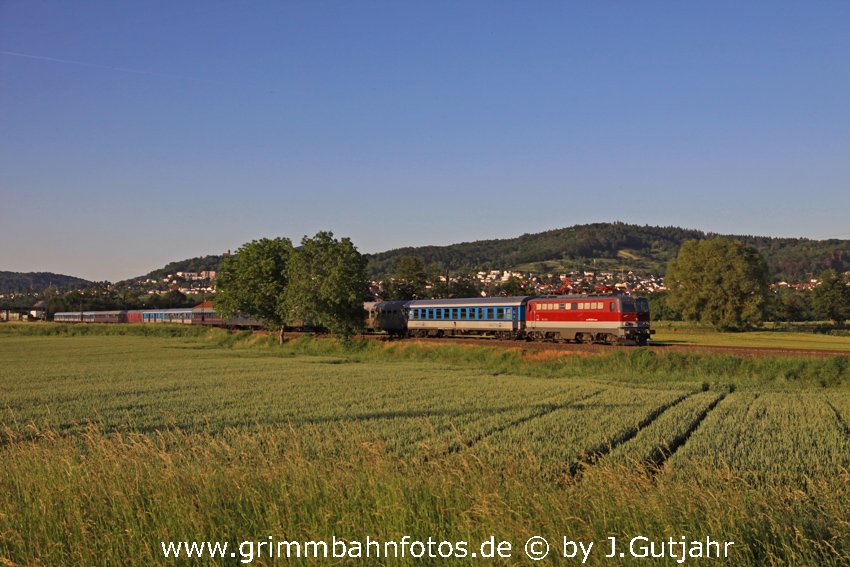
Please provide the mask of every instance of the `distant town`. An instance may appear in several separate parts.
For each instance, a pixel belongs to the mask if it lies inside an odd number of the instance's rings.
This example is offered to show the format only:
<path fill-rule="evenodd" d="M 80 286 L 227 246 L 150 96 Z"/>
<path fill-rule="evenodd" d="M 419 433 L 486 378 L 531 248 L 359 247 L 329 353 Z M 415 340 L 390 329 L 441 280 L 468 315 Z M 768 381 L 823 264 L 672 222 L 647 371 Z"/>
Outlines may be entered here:
<path fill-rule="evenodd" d="M 465 280 L 471 280 L 482 296 L 505 295 L 504 291 L 509 283 L 517 284 L 523 293 L 543 295 L 577 293 L 617 293 L 651 295 L 666 292 L 663 276 L 638 274 L 632 271 L 619 272 L 602 270 L 598 271 L 587 270 L 563 272 L 539 273 L 499 269 L 488 271 L 480 271 L 467 275 L 437 276 L 424 287 L 430 292 L 439 282 L 443 284 L 457 284 Z M 132 289 L 135 294 L 152 296 L 183 295 L 187 301 L 201 303 L 216 294 L 215 281 L 218 272 L 210 270 L 196 272 L 179 271 L 156 279 L 145 277 L 122 282 L 120 287 Z M 46 311 L 46 301 L 52 290 L 0 293 L 0 321 L 15 320 L 35 320 L 44 318 Z M 783 289 L 802 291 L 812 291 L 820 281 L 815 278 L 804 282 L 792 283 L 781 281 L 770 285 L 776 293 Z M 116 286 L 108 282 L 102 282 L 97 286 L 78 292 L 84 296 L 95 296 L 117 292 Z M 369 285 L 371 294 L 379 301 L 386 294 L 386 282 L 382 280 L 371 280 Z M 21 300 L 31 300 L 31 307 L 21 307 Z M 18 303 L 18 308 L 2 307 L 5 303 Z"/>

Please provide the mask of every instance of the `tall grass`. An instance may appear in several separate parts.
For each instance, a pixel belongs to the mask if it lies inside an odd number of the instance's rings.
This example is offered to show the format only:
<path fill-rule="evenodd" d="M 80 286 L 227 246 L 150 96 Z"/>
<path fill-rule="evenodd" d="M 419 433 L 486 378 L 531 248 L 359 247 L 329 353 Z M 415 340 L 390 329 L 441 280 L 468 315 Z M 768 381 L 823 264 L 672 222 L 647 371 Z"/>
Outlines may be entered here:
<path fill-rule="evenodd" d="M 850 565 L 850 482 L 846 418 L 850 409 L 846 360 L 817 358 L 775 359 L 653 353 L 646 349 L 619 349 L 597 356 L 449 344 L 294 338 L 281 347 L 264 335 L 163 326 L 160 332 L 187 332 L 181 337 L 81 336 L 77 333 L 114 335 L 120 326 L 65 326 L 61 337 L 16 336 L 12 326 L 0 335 L 0 565 L 170 565 L 161 554 L 161 541 L 301 539 L 428 538 L 479 542 L 491 536 L 513 542 L 515 565 L 527 537 L 541 534 L 556 543 L 563 536 L 597 543 L 591 564 L 607 565 L 601 555 L 607 536 L 731 540 L 737 543 L 726 565 Z M 682 445 L 659 469 L 647 471 L 647 451 Z M 573 477 L 568 467 L 583 448 L 601 454 Z M 786 482 L 781 475 L 758 474 L 759 468 L 802 471 L 805 482 Z M 51 326 L 32 325 L 21 332 L 52 334 Z M 407 559 L 388 564 L 429 563 Z M 481 564 L 469 558 L 453 564 Z M 239 557 L 219 562 L 237 565 Z"/>
<path fill-rule="evenodd" d="M 589 564 L 608 564 L 601 556 L 607 536 L 633 537 L 731 540 L 735 542 L 729 565 L 842 565 L 850 561 L 850 508 L 850 477 L 823 478 L 812 484 L 805 494 L 781 485 L 753 487 L 722 468 L 697 466 L 689 479 L 655 478 L 627 467 L 601 464 L 588 470 L 579 481 L 531 482 L 520 473 L 527 465 L 520 456 L 498 471 L 469 458 L 425 462 L 397 460 L 378 443 L 365 440 L 355 427 L 338 427 L 332 434 L 304 429 L 229 430 L 219 435 L 168 430 L 149 435 L 107 433 L 93 426 L 77 437 L 64 438 L 49 430 L 39 431 L 39 442 L 6 439 L 0 478 L 0 553 L 8 564 L 81 565 L 166 565 L 159 542 L 175 540 L 266 540 L 330 538 L 396 540 L 403 536 L 479 542 L 492 536 L 513 542 L 515 564 L 527 537 L 541 535 L 556 543 L 565 535 L 575 540 L 595 541 L 598 551 Z M 409 558 L 391 564 L 422 564 Z M 468 558 L 451 564 L 479 564 Z"/>
<path fill-rule="evenodd" d="M 279 349 L 284 353 L 336 356 L 352 361 L 385 360 L 418 360 L 470 366 L 496 374 L 524 374 L 553 377 L 575 376 L 607 378 L 618 381 L 646 383 L 694 382 L 702 381 L 720 388 L 754 387 L 803 388 L 813 386 L 826 388 L 850 385 L 850 357 L 840 355 L 828 357 L 782 356 L 759 357 L 713 354 L 669 352 L 660 354 L 645 348 L 612 349 L 610 353 L 589 355 L 578 351 L 541 351 L 525 349 L 468 345 L 433 344 L 416 341 L 379 342 L 362 340 L 343 343 L 330 339 L 320 339 L 304 336 L 290 341 Z"/>

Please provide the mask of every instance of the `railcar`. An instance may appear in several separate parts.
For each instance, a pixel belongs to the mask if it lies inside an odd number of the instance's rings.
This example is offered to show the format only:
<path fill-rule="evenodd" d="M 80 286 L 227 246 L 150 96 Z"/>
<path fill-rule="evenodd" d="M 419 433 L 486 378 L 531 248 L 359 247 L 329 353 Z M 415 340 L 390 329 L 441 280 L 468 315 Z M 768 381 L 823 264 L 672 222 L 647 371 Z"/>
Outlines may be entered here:
<path fill-rule="evenodd" d="M 114 310 L 112 311 L 87 311 L 82 313 L 82 321 L 92 323 L 121 323 L 125 321 L 126 311 L 120 310 Z"/>
<path fill-rule="evenodd" d="M 215 310 L 210 300 L 201 304 L 191 309 L 192 313 L 191 323 L 194 325 L 201 325 L 221 327 L 235 327 L 249 329 L 259 329 L 264 326 L 262 321 L 238 315 L 226 318 L 221 317 Z"/>
<path fill-rule="evenodd" d="M 426 337 L 469 335 L 492 335 L 499 338 L 521 338 L 523 334 L 523 322 L 525 318 L 525 309 L 529 296 L 516 296 L 514 297 L 497 297 L 454 299 L 414 300 L 409 302 L 406 308 L 407 316 L 407 334 L 411 336 Z"/>
<path fill-rule="evenodd" d="M 83 322 L 83 312 L 56 312 L 53 317 L 54 322 Z"/>
<path fill-rule="evenodd" d="M 95 311 L 73 312 L 58 312 L 53 315 L 53 322 L 72 322 L 76 323 L 80 322 L 93 323 L 122 323 L 126 321 L 126 311 L 120 310 L 115 310 L 111 311 Z"/>
<path fill-rule="evenodd" d="M 583 343 L 597 342 L 644 345 L 654 331 L 650 330 L 649 313 L 649 302 L 644 298 L 636 298 L 629 296 L 601 296 L 570 295 L 566 296 L 538 297 L 528 299 L 525 332 L 527 337 L 533 340 L 565 340 Z"/>
<path fill-rule="evenodd" d="M 193 310 L 190 308 L 178 308 L 176 309 L 168 309 L 146 310 L 142 311 L 142 323 L 149 324 L 169 323 L 190 324 L 192 323 Z"/>
<path fill-rule="evenodd" d="M 383 331 L 393 336 L 400 336 L 404 335 L 407 329 L 407 323 L 406 321 L 407 311 L 410 301 L 384 301 L 380 302 L 364 302 L 364 308 L 366 315 L 365 331 L 370 332 L 379 332 Z"/>
<path fill-rule="evenodd" d="M 127 310 L 125 318 L 127 323 L 143 323 L 143 316 L 144 310 Z"/>

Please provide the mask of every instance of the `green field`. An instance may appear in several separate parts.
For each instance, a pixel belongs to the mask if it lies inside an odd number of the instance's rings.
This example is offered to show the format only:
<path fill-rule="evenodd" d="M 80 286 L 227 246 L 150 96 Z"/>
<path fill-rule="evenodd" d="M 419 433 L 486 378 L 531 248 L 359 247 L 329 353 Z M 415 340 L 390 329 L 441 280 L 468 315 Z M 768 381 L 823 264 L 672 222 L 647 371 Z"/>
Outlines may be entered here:
<path fill-rule="evenodd" d="M 850 352 L 850 336 L 836 336 L 820 333 L 765 330 L 732 333 L 726 332 L 718 332 L 712 329 L 696 327 L 690 324 L 679 324 L 663 323 L 653 325 L 656 330 L 652 343 L 656 344 L 735 347 L 740 348 L 766 348 L 799 350 L 842 351 Z"/>
<path fill-rule="evenodd" d="M 523 557 L 523 543 L 534 534 L 553 542 L 553 553 L 543 564 L 562 563 L 562 537 L 597 543 L 586 564 L 676 564 L 676 559 L 606 559 L 608 536 L 735 541 L 730 557 L 709 562 L 733 565 L 850 564 L 850 366 L 845 358 L 764 360 L 706 355 L 656 355 L 644 349 L 612 349 L 612 354 L 589 358 L 474 347 L 295 340 L 280 348 L 264 337 L 190 330 L 166 331 L 177 336 L 142 336 L 132 327 L 87 330 L 44 325 L 0 328 L 0 564 L 89 565 L 244 564 L 247 554 L 221 559 L 165 559 L 162 541 L 257 541 L 296 539 L 397 540 L 406 534 L 415 539 L 481 542 L 491 537 L 512 542 L 511 559 L 359 559 L 364 564 L 538 564 Z M 253 564 L 270 565 L 286 562 L 261 556 L 251 547 Z"/>

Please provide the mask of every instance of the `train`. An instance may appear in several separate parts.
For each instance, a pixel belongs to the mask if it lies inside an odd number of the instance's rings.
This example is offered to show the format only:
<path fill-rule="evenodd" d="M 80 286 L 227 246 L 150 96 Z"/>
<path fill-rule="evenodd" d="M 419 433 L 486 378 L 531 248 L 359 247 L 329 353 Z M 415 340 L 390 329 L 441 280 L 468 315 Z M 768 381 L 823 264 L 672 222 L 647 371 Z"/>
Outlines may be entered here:
<path fill-rule="evenodd" d="M 505 339 L 641 345 L 645 345 L 652 334 L 649 303 L 646 298 L 623 295 L 563 295 L 559 296 L 527 296 L 370 302 L 363 305 L 367 313 L 366 328 L 372 331 L 382 331 L 394 336 L 429 337 L 462 336 L 489 336 Z"/>
<path fill-rule="evenodd" d="M 53 318 L 54 322 L 75 323 L 127 323 L 160 324 L 165 323 L 251 329 L 259 329 L 264 327 L 264 323 L 260 320 L 239 316 L 223 318 L 214 310 L 211 300 L 190 308 L 135 310 L 56 312 Z"/>
<path fill-rule="evenodd" d="M 364 306 L 365 327 L 368 332 L 383 333 L 395 337 L 446 337 L 483 336 L 514 340 L 645 345 L 652 334 L 649 303 L 646 298 L 623 295 L 562 295 L 558 296 L 518 296 L 366 302 Z M 225 318 L 216 313 L 210 301 L 191 308 L 114 311 L 59 312 L 54 315 L 55 322 L 122 323 L 160 324 L 165 323 L 200 325 L 235 328 L 258 329 L 264 326 L 262 321 L 240 316 Z"/>

